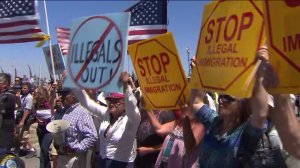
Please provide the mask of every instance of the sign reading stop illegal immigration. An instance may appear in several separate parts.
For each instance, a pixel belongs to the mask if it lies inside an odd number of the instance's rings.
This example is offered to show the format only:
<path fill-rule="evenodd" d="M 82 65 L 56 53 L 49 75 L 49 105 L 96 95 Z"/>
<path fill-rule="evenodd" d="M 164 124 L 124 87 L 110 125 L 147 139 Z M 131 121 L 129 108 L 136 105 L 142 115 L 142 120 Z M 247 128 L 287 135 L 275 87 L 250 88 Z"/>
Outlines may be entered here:
<path fill-rule="evenodd" d="M 126 53 L 127 45 L 127 38 L 130 13 L 117 13 L 115 14 L 111 14 L 81 18 L 74 20 L 71 29 L 71 40 L 68 58 L 67 57 L 68 71 L 67 83 L 65 81 L 65 87 L 75 87 L 101 90 L 111 92 L 122 91 L 121 85 L 119 81 L 119 77 L 122 70 L 124 70 L 124 57 Z"/>
<path fill-rule="evenodd" d="M 178 109 L 179 107 L 177 104 L 179 99 L 188 104 L 189 94 L 189 90 L 187 79 L 180 60 L 175 43 L 173 37 L 172 33 L 166 33 L 147 40 L 129 45 L 128 50 L 136 73 L 138 77 L 143 94 L 146 99 L 146 109 Z"/>
<path fill-rule="evenodd" d="M 247 85 L 245 81 L 251 73 L 254 67 L 256 51 L 261 45 L 264 34 L 263 16 L 262 12 L 263 2 L 254 2 L 250 0 L 244 1 L 220 1 L 212 2 L 206 5 L 204 12 L 196 57 L 197 70 L 198 78 L 193 77 L 192 80 L 198 80 L 200 88 L 216 92 L 220 92 L 240 97 L 250 97 L 253 87 L 253 82 Z M 194 81 L 191 82 L 195 85 Z"/>
<path fill-rule="evenodd" d="M 276 72 L 280 81 L 278 87 L 270 89 L 269 92 L 274 93 L 300 93 L 300 28 L 300 24 L 299 20 L 300 12 L 300 1 L 290 0 L 275 1 L 265 0 L 265 18 L 267 26 L 267 30 L 268 44 L 270 56 L 270 61 Z"/>

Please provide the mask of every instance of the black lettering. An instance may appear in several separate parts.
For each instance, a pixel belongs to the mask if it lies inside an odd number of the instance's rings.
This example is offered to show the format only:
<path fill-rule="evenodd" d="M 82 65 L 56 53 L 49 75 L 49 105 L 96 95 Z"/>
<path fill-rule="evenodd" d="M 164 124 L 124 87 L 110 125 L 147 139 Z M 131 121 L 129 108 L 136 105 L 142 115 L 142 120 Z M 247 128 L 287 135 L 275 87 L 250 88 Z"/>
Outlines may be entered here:
<path fill-rule="evenodd" d="M 96 76 L 97 76 L 97 68 L 95 67 L 95 70 L 94 67 L 91 68 L 91 73 L 90 73 L 90 82 L 94 83 L 96 79 Z M 93 75 L 93 74 L 95 74 Z M 94 70 L 93 70 L 94 69 Z M 94 72 L 94 73 L 93 73 Z"/>
<path fill-rule="evenodd" d="M 102 63 L 103 63 L 107 62 L 105 60 L 106 56 L 105 58 L 105 50 L 104 45 L 101 45 L 101 47 L 99 55 L 99 60 L 101 56 L 102 58 L 103 56 L 103 60 Z"/>
<path fill-rule="evenodd" d="M 102 83 L 102 79 L 104 72 L 104 70 L 108 67 L 99 67 L 100 73 L 100 78 L 99 83 Z"/>
<path fill-rule="evenodd" d="M 116 63 L 121 57 L 121 48 L 120 50 L 121 44 L 121 40 L 120 39 L 116 41 L 114 47 L 115 51 L 117 51 L 118 55 L 117 53 L 117 57 L 114 61 L 113 59 L 113 63 Z"/>
<path fill-rule="evenodd" d="M 84 74 L 83 72 L 81 76 L 81 80 L 84 84 L 85 83 L 88 81 L 89 75 L 89 68 L 87 67 L 85 71 L 84 70 Z M 85 74 L 86 74 L 86 75 L 85 76 Z"/>
<path fill-rule="evenodd" d="M 84 43 L 81 43 L 81 48 L 80 57 L 80 61 L 79 59 L 80 63 L 83 63 L 85 61 L 83 57 L 83 53 Z"/>

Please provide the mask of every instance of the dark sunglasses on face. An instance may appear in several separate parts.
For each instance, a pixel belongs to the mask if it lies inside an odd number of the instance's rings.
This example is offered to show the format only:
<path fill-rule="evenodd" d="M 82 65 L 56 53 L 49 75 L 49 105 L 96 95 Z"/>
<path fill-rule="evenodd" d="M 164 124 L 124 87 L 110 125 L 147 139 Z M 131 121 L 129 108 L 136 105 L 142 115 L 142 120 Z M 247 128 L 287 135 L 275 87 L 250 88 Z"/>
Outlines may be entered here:
<path fill-rule="evenodd" d="M 227 103 L 234 102 L 236 99 L 228 95 L 219 95 L 218 101 L 220 101 L 218 102 L 222 101 L 222 103 Z"/>

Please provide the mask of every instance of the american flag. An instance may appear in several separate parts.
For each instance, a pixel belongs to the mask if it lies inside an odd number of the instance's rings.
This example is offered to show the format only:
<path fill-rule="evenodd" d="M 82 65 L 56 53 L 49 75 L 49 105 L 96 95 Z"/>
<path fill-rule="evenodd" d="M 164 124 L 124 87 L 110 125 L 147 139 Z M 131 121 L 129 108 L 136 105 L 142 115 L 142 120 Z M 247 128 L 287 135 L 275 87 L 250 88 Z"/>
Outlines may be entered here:
<path fill-rule="evenodd" d="M 129 31 L 128 43 L 131 44 L 138 41 L 144 40 L 159 34 L 166 33 L 167 31 L 167 1 L 165 0 L 151 1 L 147 0 L 143 0 L 124 11 L 127 12 L 131 12 L 131 17 Z M 69 47 L 70 39 L 70 28 L 57 27 L 57 39 L 62 51 L 63 55 L 67 55 Z"/>
<path fill-rule="evenodd" d="M 71 29 L 62 27 L 58 27 L 56 28 L 57 34 L 57 38 L 58 44 L 59 44 L 63 55 L 68 55 L 69 46 L 70 40 L 70 30 Z"/>
<path fill-rule="evenodd" d="M 165 0 L 159 0 L 153 1 L 145 0 L 141 0 L 141 1 L 126 10 L 126 12 L 131 12 L 131 17 L 129 31 L 128 43 L 131 44 L 135 42 L 150 38 L 154 36 L 159 34 L 166 33 L 167 31 L 167 1 Z"/>
<path fill-rule="evenodd" d="M 37 41 L 43 40 L 42 35 L 45 35 L 40 28 L 38 21 L 39 17 L 37 13 L 36 14 L 37 1 L 31 0 L 1 0 L 0 3 L 0 43 L 19 43 Z"/>

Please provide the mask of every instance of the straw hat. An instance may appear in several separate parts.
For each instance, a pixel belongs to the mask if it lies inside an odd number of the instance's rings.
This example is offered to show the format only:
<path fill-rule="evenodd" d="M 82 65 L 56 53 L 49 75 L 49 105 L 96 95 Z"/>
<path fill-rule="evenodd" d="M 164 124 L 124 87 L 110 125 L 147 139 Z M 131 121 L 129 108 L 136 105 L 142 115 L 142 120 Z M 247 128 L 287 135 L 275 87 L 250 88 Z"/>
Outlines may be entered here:
<path fill-rule="evenodd" d="M 54 133 L 60 133 L 66 131 L 70 126 L 69 122 L 65 120 L 55 120 L 47 124 L 46 128 L 49 132 Z"/>

